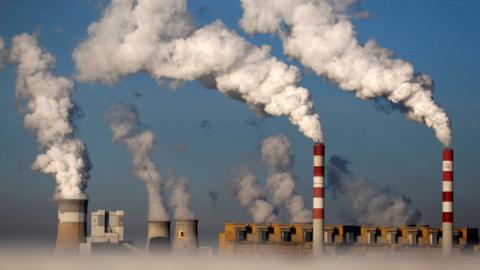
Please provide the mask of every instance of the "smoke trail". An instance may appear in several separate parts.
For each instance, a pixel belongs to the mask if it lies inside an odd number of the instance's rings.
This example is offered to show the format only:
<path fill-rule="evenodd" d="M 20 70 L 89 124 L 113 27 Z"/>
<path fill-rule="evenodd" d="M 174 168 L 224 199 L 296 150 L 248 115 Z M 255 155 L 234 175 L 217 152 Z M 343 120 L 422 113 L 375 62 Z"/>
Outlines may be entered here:
<path fill-rule="evenodd" d="M 236 190 L 236 195 L 239 200 L 241 205 L 247 207 L 255 223 L 269 223 L 273 222 L 277 220 L 277 216 L 274 212 L 274 207 L 263 197 L 260 186 L 259 186 L 255 175 L 251 172 L 249 168 L 244 166 L 240 166 L 232 169 L 233 171 L 233 179 L 232 181 L 235 186 Z"/>
<path fill-rule="evenodd" d="M 295 180 L 291 172 L 293 165 L 294 159 L 292 147 L 287 138 L 282 135 L 267 137 L 262 143 L 262 149 L 261 149 L 263 161 L 268 165 L 269 171 L 267 181 L 267 187 L 272 197 L 274 205 L 285 203 L 290 216 L 291 222 L 296 223 L 303 223 L 311 221 L 311 212 L 304 208 L 304 203 L 303 198 L 299 195 L 294 193 L 295 185 Z"/>
<path fill-rule="evenodd" d="M 16 94 L 18 99 L 27 100 L 27 108 L 24 120 L 25 127 L 33 131 L 40 146 L 46 149 L 45 153 L 39 154 L 33 164 L 31 168 L 54 176 L 57 184 L 55 198 L 86 198 L 85 191 L 89 174 L 90 164 L 84 143 L 74 136 L 75 130 L 72 120 L 75 108 L 72 96 L 75 90 L 73 82 L 63 77 L 54 77 L 53 70 L 55 59 L 53 55 L 39 48 L 36 37 L 26 34 L 14 36 L 10 56 L 10 60 L 17 65 Z"/>
<path fill-rule="evenodd" d="M 282 39 L 285 54 L 300 61 L 303 65 L 314 70 L 317 74 L 323 76 L 336 83 L 344 90 L 355 92 L 357 97 L 363 99 L 372 99 L 383 97 L 394 103 L 402 104 L 408 110 L 404 113 L 408 119 L 423 123 L 427 126 L 434 129 L 437 139 L 447 147 L 451 141 L 450 121 L 445 111 L 436 104 L 432 97 L 434 88 L 434 84 L 428 75 L 416 73 L 412 65 L 405 61 L 395 58 L 393 53 L 377 45 L 372 39 L 365 44 L 360 44 L 356 37 L 356 33 L 347 13 L 349 6 L 360 1 L 356 0 L 241 0 L 244 13 L 240 23 L 243 29 L 250 33 L 279 33 Z"/>
<path fill-rule="evenodd" d="M 114 142 L 123 142 L 127 147 L 132 156 L 133 172 L 139 179 L 145 183 L 148 195 L 149 202 L 148 221 L 165 221 L 169 220 L 168 211 L 164 205 L 162 196 L 164 183 L 161 177 L 158 169 L 152 159 L 152 155 L 156 148 L 156 141 L 155 136 L 151 130 L 140 131 L 140 123 L 138 113 L 134 105 L 118 104 L 109 108 L 106 115 L 107 121 L 109 122 L 112 133 L 112 138 Z"/>
<path fill-rule="evenodd" d="M 188 193 L 189 180 L 185 177 L 179 177 L 181 178 L 171 179 L 168 184 L 171 191 L 170 200 L 170 204 L 175 210 L 174 218 L 177 220 L 184 219 L 191 220 L 195 218 L 194 214 L 191 210 L 189 206 L 191 201 L 189 191 Z"/>
<path fill-rule="evenodd" d="M 270 55 L 269 46 L 255 47 L 217 21 L 200 29 L 195 28 L 186 6 L 186 0 L 171 0 L 153 1 L 149 0 L 127 1 L 113 0 L 104 11 L 102 18 L 89 26 L 87 39 L 76 48 L 73 57 L 75 61 L 79 80 L 92 82 L 99 81 L 111 85 L 124 76 L 144 70 L 159 82 L 165 79 L 192 81 L 199 80 L 207 86 L 215 88 L 227 96 L 246 103 L 250 108 L 258 112 L 274 116 L 288 116 L 292 124 L 296 125 L 304 135 L 316 141 L 323 141 L 319 117 L 314 111 L 314 105 L 308 90 L 297 85 L 300 78 L 300 72 L 296 67 L 287 65 Z"/>
<path fill-rule="evenodd" d="M 350 209 L 354 217 L 347 217 L 355 223 L 370 225 L 379 224 L 393 226 L 413 225 L 421 222 L 422 215 L 420 211 L 413 208 L 411 200 L 403 194 L 398 194 L 388 188 L 382 189 L 378 188 L 374 183 L 366 178 L 362 178 L 355 180 L 352 179 L 352 174 L 349 168 L 351 162 L 341 157 L 334 155 L 329 160 L 327 168 L 327 172 L 328 188 L 335 194 L 341 195 L 347 200 Z"/>

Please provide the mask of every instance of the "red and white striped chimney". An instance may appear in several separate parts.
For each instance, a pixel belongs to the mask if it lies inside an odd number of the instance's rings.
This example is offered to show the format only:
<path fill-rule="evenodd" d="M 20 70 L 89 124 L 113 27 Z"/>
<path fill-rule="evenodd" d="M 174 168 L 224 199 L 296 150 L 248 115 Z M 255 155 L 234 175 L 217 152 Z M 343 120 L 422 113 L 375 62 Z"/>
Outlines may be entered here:
<path fill-rule="evenodd" d="M 313 226 L 313 240 L 312 247 L 314 255 L 323 255 L 324 251 L 324 184 L 324 159 L 325 147 L 323 143 L 315 143 L 313 150 L 314 157 L 313 158 Z"/>
<path fill-rule="evenodd" d="M 453 150 L 449 148 L 445 148 L 443 151 L 443 182 L 442 209 L 442 252 L 444 256 L 452 256 L 453 229 Z"/>

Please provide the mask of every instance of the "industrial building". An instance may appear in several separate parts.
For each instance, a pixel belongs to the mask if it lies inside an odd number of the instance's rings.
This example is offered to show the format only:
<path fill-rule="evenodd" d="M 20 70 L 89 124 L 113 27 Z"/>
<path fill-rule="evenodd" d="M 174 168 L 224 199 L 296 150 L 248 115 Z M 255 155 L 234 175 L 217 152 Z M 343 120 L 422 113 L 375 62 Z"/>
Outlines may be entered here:
<path fill-rule="evenodd" d="M 442 237 L 442 230 L 424 225 L 419 226 L 403 227 L 359 226 L 341 225 L 325 225 L 323 238 L 324 242 L 324 253 L 330 255 L 349 254 L 429 254 L 436 255 L 441 254 L 442 247 L 441 243 Z M 260 224 L 226 223 L 224 232 L 219 234 L 219 254 L 244 254 L 267 255 L 281 254 L 290 255 L 309 255 L 314 253 L 312 245 L 313 239 L 313 227 L 311 223 L 307 224 Z M 479 244 L 478 228 L 461 227 L 453 230 L 453 254 L 461 254 L 475 251 L 475 246 Z"/>
<path fill-rule="evenodd" d="M 108 211 L 104 210 L 98 210 L 91 213 L 91 232 L 90 237 L 87 237 L 85 242 L 79 244 L 79 254 L 84 255 L 98 254 L 103 253 L 120 252 L 129 253 L 131 252 L 140 253 L 140 251 L 133 247 L 131 242 L 124 240 L 124 216 L 125 214 L 123 210 Z"/>

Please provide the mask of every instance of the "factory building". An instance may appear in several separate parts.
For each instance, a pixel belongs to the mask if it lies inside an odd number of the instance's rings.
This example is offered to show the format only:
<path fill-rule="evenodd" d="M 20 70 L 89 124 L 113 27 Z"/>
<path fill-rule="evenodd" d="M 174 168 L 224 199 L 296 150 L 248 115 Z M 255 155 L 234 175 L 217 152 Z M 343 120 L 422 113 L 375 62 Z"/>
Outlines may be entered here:
<path fill-rule="evenodd" d="M 109 242 L 116 243 L 120 242 L 124 240 L 124 210 L 109 211 L 101 210 L 96 211 L 91 213 L 91 232 L 90 241 L 94 243 L 99 242 Z"/>
<path fill-rule="evenodd" d="M 98 210 L 91 213 L 91 236 L 86 238 L 86 242 L 80 244 L 80 255 L 87 255 L 117 252 L 126 253 L 141 253 L 140 251 L 133 247 L 131 242 L 124 240 L 124 218 L 125 214 L 123 210 L 108 211 L 104 210 Z"/>
<path fill-rule="evenodd" d="M 419 253 L 436 255 L 441 254 L 442 247 L 441 242 L 443 233 L 440 229 L 427 226 L 397 227 L 365 226 L 325 225 L 324 232 L 324 253 L 330 255 L 336 255 L 348 253 L 353 254 L 414 254 Z M 240 254 L 273 255 L 283 254 L 288 255 L 307 255 L 312 254 L 313 231 L 312 224 L 258 224 L 226 223 L 224 232 L 219 234 L 219 254 Z M 479 242 L 478 229 L 474 228 L 463 227 L 453 229 L 453 252 L 457 254 L 471 252 Z"/>

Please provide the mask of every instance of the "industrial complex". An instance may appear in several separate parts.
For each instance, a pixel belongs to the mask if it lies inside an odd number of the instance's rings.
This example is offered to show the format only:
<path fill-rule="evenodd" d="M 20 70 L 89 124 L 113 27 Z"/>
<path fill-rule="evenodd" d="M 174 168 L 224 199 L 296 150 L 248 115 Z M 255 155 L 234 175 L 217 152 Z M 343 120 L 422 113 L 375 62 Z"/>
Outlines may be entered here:
<path fill-rule="evenodd" d="M 426 254 L 450 256 L 476 253 L 480 252 L 478 228 L 465 227 L 453 228 L 453 150 L 447 148 L 443 152 L 443 199 L 442 228 L 435 228 L 424 225 L 396 227 L 388 227 L 381 224 L 370 226 L 340 225 L 324 225 L 324 197 L 325 193 L 324 168 L 325 146 L 320 143 L 315 143 L 313 149 L 313 223 L 285 224 L 226 223 L 224 231 L 219 233 L 218 242 L 218 254 L 251 254 L 257 255 L 268 254 L 311 255 L 366 254 Z M 199 253 L 198 232 L 198 220 L 152 221 L 147 222 L 146 246 L 144 251 L 134 247 L 131 242 L 125 241 L 124 230 L 124 210 L 111 211 L 99 210 L 91 213 L 91 235 L 87 236 L 88 199 L 78 199 L 70 200 L 62 199 L 58 201 L 58 225 L 56 245 L 55 249 L 57 253 L 91 254 L 104 250 L 120 250 L 138 253 L 156 254 L 173 252 L 187 254 Z"/>

